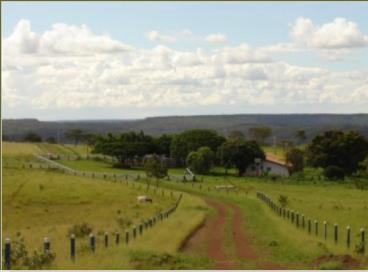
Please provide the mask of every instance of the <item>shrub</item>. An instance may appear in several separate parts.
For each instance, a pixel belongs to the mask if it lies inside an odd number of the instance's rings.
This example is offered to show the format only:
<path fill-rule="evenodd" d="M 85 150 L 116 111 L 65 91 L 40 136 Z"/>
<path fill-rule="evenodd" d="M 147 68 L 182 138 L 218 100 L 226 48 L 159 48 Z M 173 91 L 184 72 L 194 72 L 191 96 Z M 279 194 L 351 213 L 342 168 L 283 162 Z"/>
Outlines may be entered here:
<path fill-rule="evenodd" d="M 42 269 L 48 268 L 54 260 L 56 256 L 56 254 L 50 251 L 51 252 L 45 253 L 39 253 L 39 252 L 35 250 L 33 253 L 33 255 L 26 258 L 23 264 L 31 270 Z"/>
<path fill-rule="evenodd" d="M 91 233 L 93 229 L 90 225 L 86 223 L 81 223 L 83 224 L 77 224 L 73 226 L 73 227 L 68 230 L 68 235 L 69 237 L 72 233 L 73 234 L 77 237 L 83 237 L 87 236 Z"/>
<path fill-rule="evenodd" d="M 324 174 L 328 179 L 333 180 L 340 180 L 344 179 L 345 175 L 344 170 L 341 168 L 337 166 L 329 166 L 325 168 L 324 173 Z"/>
<path fill-rule="evenodd" d="M 284 195 L 280 195 L 279 198 L 279 200 L 278 200 L 280 204 L 283 208 L 287 206 L 288 204 L 288 197 Z"/>

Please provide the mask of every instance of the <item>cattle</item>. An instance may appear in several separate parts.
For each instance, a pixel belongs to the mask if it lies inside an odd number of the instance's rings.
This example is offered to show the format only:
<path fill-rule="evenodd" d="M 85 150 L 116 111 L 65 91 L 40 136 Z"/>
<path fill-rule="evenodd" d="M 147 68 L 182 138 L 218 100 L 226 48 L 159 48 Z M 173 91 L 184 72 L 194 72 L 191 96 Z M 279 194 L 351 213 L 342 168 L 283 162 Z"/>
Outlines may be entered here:
<path fill-rule="evenodd" d="M 141 195 L 143 196 L 138 196 L 137 199 L 138 202 L 141 203 L 149 202 L 152 203 L 152 198 L 149 197 L 145 195 Z"/>

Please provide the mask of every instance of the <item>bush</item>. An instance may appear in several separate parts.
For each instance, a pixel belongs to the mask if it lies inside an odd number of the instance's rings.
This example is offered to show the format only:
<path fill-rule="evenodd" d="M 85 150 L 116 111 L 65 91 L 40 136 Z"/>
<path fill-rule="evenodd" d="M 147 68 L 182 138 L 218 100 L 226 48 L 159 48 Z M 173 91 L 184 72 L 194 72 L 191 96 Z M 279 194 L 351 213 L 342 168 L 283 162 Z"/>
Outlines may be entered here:
<path fill-rule="evenodd" d="M 278 200 L 281 206 L 284 208 L 288 205 L 288 197 L 284 195 L 280 195 L 279 198 L 279 200 Z"/>
<path fill-rule="evenodd" d="M 54 260 L 56 256 L 56 254 L 52 252 L 44 253 L 39 253 L 39 252 L 35 250 L 32 256 L 26 258 L 24 262 L 24 264 L 27 268 L 31 270 L 44 269 L 49 267 Z"/>
<path fill-rule="evenodd" d="M 87 236 L 91 233 L 93 229 L 90 225 L 86 223 L 81 223 L 83 224 L 77 224 L 73 226 L 73 227 L 68 230 L 68 236 L 72 235 L 73 234 L 77 237 L 83 237 Z"/>
<path fill-rule="evenodd" d="M 343 180 L 345 176 L 344 170 L 341 168 L 337 166 L 329 166 L 324 169 L 324 174 L 328 179 L 333 180 Z"/>

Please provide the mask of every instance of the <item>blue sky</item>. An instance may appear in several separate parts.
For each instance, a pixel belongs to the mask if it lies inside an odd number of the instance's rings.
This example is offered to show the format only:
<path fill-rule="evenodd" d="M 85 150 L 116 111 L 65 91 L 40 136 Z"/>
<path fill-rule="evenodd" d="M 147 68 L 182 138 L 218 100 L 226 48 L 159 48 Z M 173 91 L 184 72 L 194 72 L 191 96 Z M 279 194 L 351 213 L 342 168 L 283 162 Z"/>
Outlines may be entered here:
<path fill-rule="evenodd" d="M 279 44 L 291 44 L 295 46 L 296 42 L 292 39 L 291 34 L 297 23 L 298 18 L 306 18 L 312 22 L 315 35 L 306 37 L 306 31 L 298 42 L 303 42 L 306 49 L 302 52 L 290 50 L 283 53 L 272 51 L 272 61 L 300 67 L 326 69 L 330 72 L 336 72 L 367 71 L 368 56 L 367 47 L 361 43 L 351 44 L 329 44 L 328 39 L 324 39 L 317 30 L 327 28 L 337 18 L 345 18 L 341 24 L 336 23 L 330 27 L 335 27 L 336 34 L 343 31 L 337 27 L 346 27 L 347 30 L 352 22 L 357 27 L 350 36 L 342 37 L 347 42 L 355 42 L 358 34 L 363 43 L 368 31 L 368 3 L 360 2 L 348 2 L 290 3 L 285 2 L 279 3 L 268 2 L 260 3 L 221 3 L 217 2 L 209 3 L 163 3 L 121 3 L 117 2 L 83 3 L 60 3 L 23 2 L 13 3 L 7 2 L 2 4 L 2 39 L 10 38 L 20 20 L 26 20 L 30 25 L 30 32 L 35 33 L 40 36 L 44 33 L 51 30 L 53 24 L 58 23 L 79 27 L 83 24 L 87 25 L 89 30 L 96 36 L 108 36 L 113 40 L 130 46 L 143 51 L 149 51 L 160 45 L 167 47 L 176 52 L 194 52 L 200 48 L 206 51 L 211 52 L 227 48 L 236 48 L 243 43 L 253 49 L 272 46 Z M 147 38 L 148 33 L 155 31 L 166 37 L 174 37 L 179 41 L 167 43 L 155 41 Z M 224 43 L 203 42 L 209 34 L 222 34 L 227 39 Z M 179 33 L 185 30 L 191 31 L 191 39 L 178 38 Z M 22 97 L 22 86 L 12 86 L 17 94 L 12 93 L 12 97 Z M 18 116 L 22 113 L 9 108 L 5 110 L 5 114 Z M 145 114 L 161 114 L 161 110 L 148 110 L 140 111 Z M 35 112 L 28 108 L 27 113 L 34 112 L 37 117 L 42 110 L 35 108 Z M 300 22 L 300 28 L 308 25 L 308 21 Z M 37 56 L 33 55 L 33 60 L 42 58 L 44 53 Z M 8 39 L 14 41 L 25 40 L 20 38 Z M 132 117 L 139 115 L 135 108 Z M 8 72 L 11 80 L 13 72 Z M 318 105 L 317 111 L 324 109 Z M 289 111 L 295 110 L 295 104 Z M 275 111 L 282 111 L 274 106 Z M 337 43 L 342 40 L 338 36 Z M 222 107 L 223 111 L 227 111 L 226 107 Z M 116 116 L 114 108 L 112 115 Z M 88 105 L 83 111 L 92 106 Z M 17 63 L 18 67 L 24 65 Z M 244 108 L 239 106 L 238 110 Z"/>

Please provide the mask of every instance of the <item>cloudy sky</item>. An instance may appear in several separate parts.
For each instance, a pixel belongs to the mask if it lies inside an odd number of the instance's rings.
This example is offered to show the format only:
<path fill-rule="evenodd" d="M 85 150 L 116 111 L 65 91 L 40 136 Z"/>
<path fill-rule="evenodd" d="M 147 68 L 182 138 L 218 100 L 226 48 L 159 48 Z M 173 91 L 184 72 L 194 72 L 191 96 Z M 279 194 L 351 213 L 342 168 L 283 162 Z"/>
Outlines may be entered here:
<path fill-rule="evenodd" d="M 2 118 L 37 118 L 42 120 L 139 118 L 148 116 L 171 115 L 251 113 L 368 113 L 368 3 L 325 3 L 154 3 L 41 3 L 2 3 Z"/>

